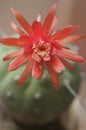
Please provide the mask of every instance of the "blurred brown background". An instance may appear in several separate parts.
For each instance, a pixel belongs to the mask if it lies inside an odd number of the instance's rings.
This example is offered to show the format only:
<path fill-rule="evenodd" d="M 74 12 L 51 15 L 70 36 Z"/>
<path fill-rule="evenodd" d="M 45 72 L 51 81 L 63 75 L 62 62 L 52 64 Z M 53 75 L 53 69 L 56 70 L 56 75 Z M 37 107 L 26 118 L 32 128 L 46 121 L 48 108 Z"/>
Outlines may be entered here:
<path fill-rule="evenodd" d="M 80 28 L 78 32 L 76 33 L 82 34 L 86 34 L 86 0 L 0 0 L 0 26 L 2 33 L 0 32 L 1 35 L 10 35 L 14 34 L 14 32 L 11 27 L 9 22 L 16 21 L 17 24 L 17 22 L 13 16 L 10 10 L 11 7 L 15 8 L 17 10 L 31 23 L 36 17 L 39 12 L 42 12 L 43 20 L 45 15 L 46 15 L 48 10 L 49 10 L 53 3 L 57 2 L 57 12 L 59 16 L 58 28 L 63 27 L 69 24 L 76 25 L 80 25 Z M 80 46 L 80 54 L 85 58 L 85 62 L 82 65 L 83 71 L 86 72 L 86 37 L 85 39 L 77 42 L 76 44 Z M 85 126 L 86 124 L 86 108 L 84 112 L 84 110 L 80 108 L 80 119 L 81 123 L 80 130 L 86 130 Z M 86 100 L 86 96 L 84 96 L 85 102 Z M 82 95 L 83 97 L 83 92 L 82 91 Z M 86 95 L 86 91 L 84 94 L 85 95 Z M 85 87 L 84 90 L 86 90 Z M 81 127 L 84 126 L 83 128 Z"/>

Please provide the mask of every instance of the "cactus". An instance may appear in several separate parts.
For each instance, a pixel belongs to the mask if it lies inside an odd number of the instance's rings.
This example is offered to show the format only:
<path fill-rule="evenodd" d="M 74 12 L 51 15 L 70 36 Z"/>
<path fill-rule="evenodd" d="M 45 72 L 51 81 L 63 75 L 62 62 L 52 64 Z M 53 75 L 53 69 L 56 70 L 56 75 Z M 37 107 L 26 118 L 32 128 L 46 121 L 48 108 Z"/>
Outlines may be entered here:
<path fill-rule="evenodd" d="M 81 80 L 80 73 L 80 69 L 76 63 L 73 63 L 74 68 L 75 66 L 75 71 L 72 72 L 67 69 L 65 69 L 65 71 L 60 74 L 60 78 L 61 82 L 60 87 L 58 91 L 57 92 L 50 81 L 49 75 L 48 74 L 46 70 L 45 69 L 45 73 L 42 79 L 41 80 L 37 80 L 33 79 L 30 77 L 26 83 L 21 87 L 20 88 L 17 84 L 17 81 L 19 78 L 21 74 L 22 70 L 24 66 L 19 69 L 15 72 L 10 72 L 12 73 L 7 72 L 8 61 L 7 63 L 3 63 L 3 61 L 1 61 L 0 64 L 0 98 L 4 101 L 7 106 L 12 117 L 17 122 L 19 122 L 23 124 L 42 125 L 47 123 L 52 122 L 57 119 L 58 119 L 61 113 L 68 109 L 74 97 L 73 96 L 67 89 L 65 86 L 64 81 L 66 79 L 68 80 L 75 91 L 77 92 L 79 88 L 80 78 Z M 15 48 L 10 49 L 6 47 L 1 46 L 1 58 L 8 52 L 11 50 L 12 52 L 14 49 Z"/>

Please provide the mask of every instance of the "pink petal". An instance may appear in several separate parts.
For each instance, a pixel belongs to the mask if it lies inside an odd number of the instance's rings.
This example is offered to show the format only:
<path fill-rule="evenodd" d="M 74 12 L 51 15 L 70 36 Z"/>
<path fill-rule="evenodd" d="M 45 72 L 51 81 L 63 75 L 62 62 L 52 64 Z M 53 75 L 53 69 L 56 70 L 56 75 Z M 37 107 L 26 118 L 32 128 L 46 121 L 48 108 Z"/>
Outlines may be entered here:
<path fill-rule="evenodd" d="M 60 81 L 58 76 L 56 72 L 52 69 L 51 65 L 47 63 L 48 72 L 49 72 L 52 82 L 55 88 L 58 90 L 58 89 L 60 85 Z"/>
<path fill-rule="evenodd" d="M 36 79 L 40 79 L 42 77 L 43 73 L 43 66 L 42 62 L 34 62 L 34 64 L 32 70 L 32 77 L 34 77 Z"/>
<path fill-rule="evenodd" d="M 65 68 L 63 64 L 61 62 L 56 56 L 52 56 L 52 57 L 49 63 L 51 63 L 51 65 L 55 72 L 59 73 L 63 71 Z"/>
<path fill-rule="evenodd" d="M 35 61 L 40 62 L 41 60 L 41 58 L 36 54 L 34 53 L 33 52 L 32 57 Z"/>
<path fill-rule="evenodd" d="M 24 31 L 17 26 L 14 22 L 11 22 L 11 25 L 14 30 L 19 34 L 22 35 L 26 35 Z"/>
<path fill-rule="evenodd" d="M 84 58 L 83 60 L 83 57 L 82 57 L 76 53 L 72 51 L 65 49 L 61 49 L 63 50 L 59 50 L 58 49 L 57 54 L 59 57 L 68 58 L 70 60 L 77 62 L 83 62 Z"/>
<path fill-rule="evenodd" d="M 20 46 L 18 43 L 18 38 L 0 38 L 0 43 L 1 43 L 8 46 Z"/>
<path fill-rule="evenodd" d="M 44 20 L 43 30 L 43 34 L 46 35 L 48 34 L 52 23 L 53 19 L 56 9 L 56 4 L 54 4 L 50 10 L 47 16 L 46 17 L 45 22 Z"/>
<path fill-rule="evenodd" d="M 29 35 L 34 36 L 34 33 L 32 27 L 30 25 L 25 19 L 22 15 L 12 8 L 11 9 L 11 10 L 14 15 L 18 21 L 25 30 Z"/>
<path fill-rule="evenodd" d="M 29 62 L 26 67 L 21 77 L 20 78 L 19 82 L 18 83 L 19 87 L 20 86 L 26 81 L 29 76 L 31 72 L 31 70 L 33 66 L 33 61 L 31 60 L 29 60 Z"/>
<path fill-rule="evenodd" d="M 54 30 L 56 27 L 58 19 L 58 16 L 55 16 L 53 19 L 51 26 L 49 30 L 49 31 L 48 35 L 52 34 Z"/>
<path fill-rule="evenodd" d="M 24 49 L 18 49 L 18 50 L 7 55 L 3 58 L 4 61 L 8 60 L 17 56 L 21 55 L 24 51 Z"/>
<path fill-rule="evenodd" d="M 67 62 L 69 61 L 64 60 L 66 59 L 60 58 L 61 62 L 67 67 L 71 70 L 72 70 L 73 72 L 74 68 L 70 63 Z"/>
<path fill-rule="evenodd" d="M 40 22 L 41 20 L 41 14 L 42 13 L 38 14 L 37 19 L 36 17 L 37 22 Z"/>
<path fill-rule="evenodd" d="M 36 36 L 37 39 L 40 40 L 42 39 L 42 24 L 40 22 L 34 21 L 32 25 L 32 27 Z"/>
<path fill-rule="evenodd" d="M 27 56 L 27 57 L 22 54 L 23 55 L 21 55 L 17 57 L 9 63 L 8 71 L 9 69 L 9 71 L 13 71 L 17 69 L 23 65 L 29 58 L 31 56 Z"/>
<path fill-rule="evenodd" d="M 43 59 L 45 61 L 49 61 L 51 58 L 49 54 L 48 56 L 44 56 Z"/>
<path fill-rule="evenodd" d="M 74 42 L 78 40 L 80 40 L 86 37 L 84 36 L 86 35 L 79 35 L 75 36 L 70 36 L 62 40 L 61 39 L 61 43 L 65 43 Z"/>
<path fill-rule="evenodd" d="M 70 25 L 64 28 L 64 29 L 59 31 L 50 37 L 50 40 L 61 40 L 70 35 L 74 33 L 79 27 L 80 26 L 74 26 Z"/>

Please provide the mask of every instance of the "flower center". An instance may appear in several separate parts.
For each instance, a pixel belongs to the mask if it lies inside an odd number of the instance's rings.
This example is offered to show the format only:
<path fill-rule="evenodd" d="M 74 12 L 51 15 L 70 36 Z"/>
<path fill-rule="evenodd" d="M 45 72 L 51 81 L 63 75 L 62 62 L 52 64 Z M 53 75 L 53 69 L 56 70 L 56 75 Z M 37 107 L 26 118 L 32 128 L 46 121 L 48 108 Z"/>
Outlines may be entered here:
<path fill-rule="evenodd" d="M 36 47 L 34 47 L 34 53 L 40 57 L 41 58 L 48 56 L 50 56 L 51 50 L 51 48 L 50 43 L 47 43 L 43 41 L 40 41 Z"/>

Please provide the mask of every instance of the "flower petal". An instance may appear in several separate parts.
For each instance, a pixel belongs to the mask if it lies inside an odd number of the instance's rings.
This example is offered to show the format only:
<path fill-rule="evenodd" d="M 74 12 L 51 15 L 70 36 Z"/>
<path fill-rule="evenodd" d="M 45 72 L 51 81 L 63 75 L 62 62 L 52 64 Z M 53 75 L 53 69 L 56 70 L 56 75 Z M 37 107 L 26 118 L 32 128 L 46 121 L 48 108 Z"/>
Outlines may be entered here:
<path fill-rule="evenodd" d="M 50 75 L 52 82 L 55 88 L 58 90 L 58 89 L 60 85 L 60 81 L 58 76 L 56 72 L 54 71 L 49 63 L 45 64 L 47 65 L 48 71 Z"/>
<path fill-rule="evenodd" d="M 0 43 L 1 43 L 8 46 L 20 46 L 18 43 L 18 38 L 0 38 Z"/>
<path fill-rule="evenodd" d="M 41 58 L 36 54 L 34 53 L 33 52 L 32 57 L 35 61 L 40 62 L 41 60 Z"/>
<path fill-rule="evenodd" d="M 29 60 L 29 62 L 26 67 L 21 77 L 20 78 L 19 82 L 18 83 L 19 86 L 21 86 L 27 79 L 31 72 L 33 65 L 33 61 L 31 60 Z"/>
<path fill-rule="evenodd" d="M 41 40 L 42 36 L 42 24 L 40 22 L 34 21 L 32 25 L 32 27 L 34 31 L 35 35 L 38 40 Z"/>
<path fill-rule="evenodd" d="M 9 63 L 8 69 L 9 71 L 13 71 L 17 69 L 23 65 L 29 58 L 31 56 L 26 55 L 28 56 L 24 56 L 23 54 L 17 57 Z"/>
<path fill-rule="evenodd" d="M 21 55 L 24 51 L 24 49 L 18 49 L 18 50 L 7 55 L 3 58 L 4 61 L 8 60 L 17 56 Z"/>
<path fill-rule="evenodd" d="M 72 51 L 65 49 L 61 49 L 63 50 L 59 50 L 58 49 L 57 54 L 59 57 L 68 58 L 70 60 L 77 62 L 83 62 L 84 58 L 83 60 L 83 57 L 82 57 L 76 53 Z"/>
<path fill-rule="evenodd" d="M 60 30 L 49 38 L 51 39 L 49 40 L 61 40 L 70 35 L 74 33 L 79 27 L 80 26 L 74 26 L 70 25 L 66 27 L 62 30 Z"/>
<path fill-rule="evenodd" d="M 70 63 L 67 62 L 69 61 L 64 60 L 66 59 L 60 58 L 61 62 L 67 67 L 71 70 L 72 70 L 73 72 L 74 68 Z"/>
<path fill-rule="evenodd" d="M 55 16 L 53 19 L 51 26 L 49 30 L 49 31 L 48 35 L 52 34 L 54 30 L 56 27 L 58 19 L 58 16 Z"/>
<path fill-rule="evenodd" d="M 40 79 L 42 77 L 43 73 L 43 66 L 42 62 L 34 62 L 34 64 L 32 70 L 32 77 L 34 77 L 36 79 Z"/>
<path fill-rule="evenodd" d="M 61 50 L 63 46 L 62 45 L 60 41 L 54 41 L 56 42 L 52 42 L 51 45 L 57 50 Z"/>
<path fill-rule="evenodd" d="M 62 40 L 61 39 L 61 43 L 65 43 L 74 42 L 78 40 L 80 40 L 86 37 L 85 35 L 78 35 L 76 36 L 70 36 Z"/>
<path fill-rule="evenodd" d="M 18 21 L 25 30 L 29 35 L 34 36 L 34 34 L 33 30 L 31 26 L 25 19 L 22 15 L 12 8 L 11 9 L 11 10 L 14 15 Z"/>
<path fill-rule="evenodd" d="M 55 72 L 59 73 L 63 71 L 65 68 L 63 64 L 61 62 L 56 56 L 52 56 L 52 57 L 49 63 L 50 63 Z"/>
<path fill-rule="evenodd" d="M 38 14 L 37 19 L 36 17 L 37 22 L 40 22 L 41 20 L 41 14 L 42 13 Z"/>
<path fill-rule="evenodd" d="M 52 23 L 53 19 L 56 9 L 56 4 L 54 4 L 50 10 L 47 16 L 46 17 L 45 22 L 44 20 L 43 30 L 43 34 L 46 35 L 48 34 Z"/>
<path fill-rule="evenodd" d="M 14 30 L 19 34 L 22 35 L 26 35 L 24 31 L 17 26 L 14 22 L 11 22 L 11 25 Z"/>
<path fill-rule="evenodd" d="M 18 44 L 21 46 L 28 46 L 30 49 L 33 45 L 34 41 L 32 37 L 28 36 L 20 36 L 19 41 L 18 39 Z"/>
<path fill-rule="evenodd" d="M 44 56 L 43 59 L 45 61 L 49 61 L 51 58 L 49 54 L 48 56 Z"/>

